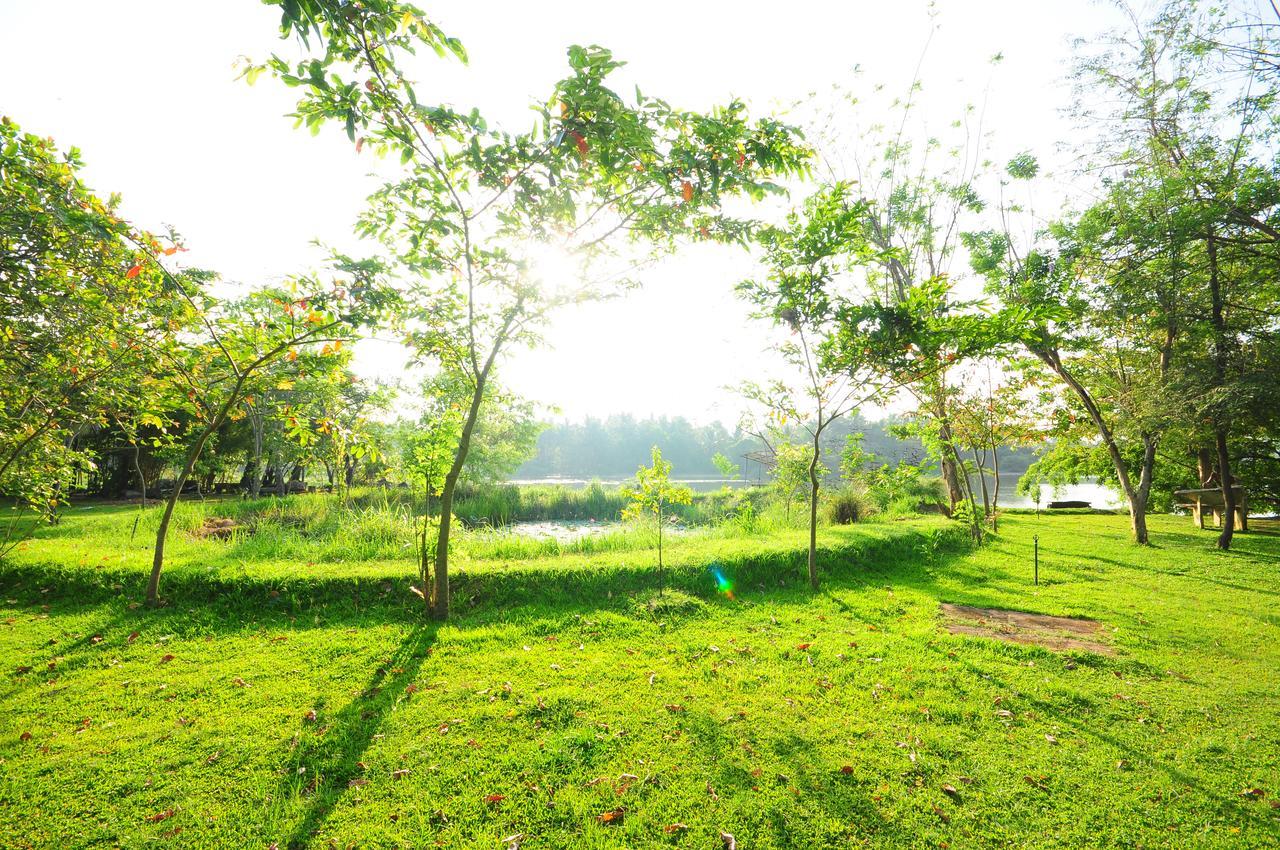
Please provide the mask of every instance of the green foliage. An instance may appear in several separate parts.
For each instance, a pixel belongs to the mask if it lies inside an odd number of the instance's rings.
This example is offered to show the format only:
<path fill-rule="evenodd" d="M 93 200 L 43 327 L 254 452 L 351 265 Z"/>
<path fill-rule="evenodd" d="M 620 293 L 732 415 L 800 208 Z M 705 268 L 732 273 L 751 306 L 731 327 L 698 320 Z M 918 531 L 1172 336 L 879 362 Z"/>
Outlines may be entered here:
<path fill-rule="evenodd" d="M 740 466 L 736 464 L 729 458 L 721 452 L 717 452 L 711 459 L 718 472 L 726 479 L 734 479 L 738 478 L 740 471 Z"/>
<path fill-rule="evenodd" d="M 687 487 L 671 483 L 670 477 L 672 463 L 663 460 L 660 448 L 655 445 L 652 449 L 652 464 L 647 467 L 642 466 L 637 470 L 635 486 L 622 487 L 621 493 L 628 503 L 621 513 L 624 519 L 640 520 L 647 516 L 653 517 L 658 534 L 658 567 L 662 566 L 664 512 L 669 516 L 669 508 L 673 505 L 689 505 L 692 501 L 692 491 Z"/>
<path fill-rule="evenodd" d="M 168 421 L 157 401 L 165 352 L 174 347 L 177 333 L 189 328 L 194 310 L 159 271 L 154 259 L 178 250 L 173 233 L 162 239 L 136 228 L 118 216 L 119 197 L 99 198 L 80 179 L 83 162 L 79 150 L 59 151 L 53 140 L 24 132 L 6 116 L 0 123 L 0 284 L 0 491 L 40 518 L 49 519 L 65 500 L 66 491 L 79 472 L 94 469 L 95 456 L 75 444 L 78 433 L 121 423 L 135 436 L 143 422 L 157 427 L 160 441 Z"/>

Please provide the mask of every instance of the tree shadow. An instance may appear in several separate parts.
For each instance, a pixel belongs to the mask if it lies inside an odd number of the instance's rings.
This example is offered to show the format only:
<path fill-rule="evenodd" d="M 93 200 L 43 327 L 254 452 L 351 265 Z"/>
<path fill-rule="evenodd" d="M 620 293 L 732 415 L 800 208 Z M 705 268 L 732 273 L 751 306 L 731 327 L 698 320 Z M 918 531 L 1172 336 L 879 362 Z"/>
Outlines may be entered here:
<path fill-rule="evenodd" d="M 273 800 L 303 800 L 303 811 L 281 845 L 292 849 L 308 846 L 350 789 L 361 785 L 368 779 L 361 765 L 363 756 L 377 737 L 388 715 L 401 700 L 414 698 L 409 690 L 436 641 L 436 624 L 422 624 L 412 628 L 391 656 L 383 660 L 370 676 L 364 688 L 345 705 L 332 714 L 322 702 L 313 706 L 315 720 L 303 719 L 290 747 L 280 756 L 282 779 L 272 795 Z"/>
<path fill-rule="evenodd" d="M 1050 701 L 1018 689 L 998 675 L 997 668 L 986 670 L 967 659 L 960 661 L 946 654 L 946 646 L 929 644 L 929 650 L 956 669 L 963 670 L 986 686 L 994 686 L 1016 695 L 1015 702 L 1005 704 L 1015 706 L 1022 702 L 1035 710 L 1039 719 L 1046 720 L 1059 727 L 1069 729 L 1078 737 L 1091 739 L 1123 755 L 1127 763 L 1141 765 L 1164 773 L 1170 780 L 1191 790 L 1226 814 L 1250 822 L 1259 827 L 1269 827 L 1270 817 L 1245 804 L 1235 797 L 1223 795 L 1219 790 L 1207 787 L 1195 777 L 1174 765 L 1143 750 L 1076 717 L 1068 710 Z M 1030 659 L 1043 660 L 1047 657 L 1058 659 L 1046 650 L 1037 648 L 1021 648 L 1021 654 Z"/>

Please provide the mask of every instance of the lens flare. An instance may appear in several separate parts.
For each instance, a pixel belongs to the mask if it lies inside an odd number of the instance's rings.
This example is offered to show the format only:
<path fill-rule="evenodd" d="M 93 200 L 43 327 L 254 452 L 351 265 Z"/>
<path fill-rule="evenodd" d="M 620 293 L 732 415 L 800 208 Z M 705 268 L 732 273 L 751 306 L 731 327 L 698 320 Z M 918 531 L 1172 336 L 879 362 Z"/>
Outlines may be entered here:
<path fill-rule="evenodd" d="M 731 581 L 725 577 L 718 567 L 712 567 L 710 570 L 716 581 L 718 592 L 723 593 L 728 599 L 733 600 L 735 599 L 733 592 L 733 585 Z"/>

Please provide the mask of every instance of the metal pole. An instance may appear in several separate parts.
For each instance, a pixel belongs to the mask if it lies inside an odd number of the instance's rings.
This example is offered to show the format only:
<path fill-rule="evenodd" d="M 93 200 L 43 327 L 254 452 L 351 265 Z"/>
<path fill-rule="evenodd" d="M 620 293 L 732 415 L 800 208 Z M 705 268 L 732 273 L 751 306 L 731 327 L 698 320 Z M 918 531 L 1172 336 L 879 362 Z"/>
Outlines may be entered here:
<path fill-rule="evenodd" d="M 1038 534 L 1033 536 L 1034 546 L 1034 582 L 1038 587 Z"/>

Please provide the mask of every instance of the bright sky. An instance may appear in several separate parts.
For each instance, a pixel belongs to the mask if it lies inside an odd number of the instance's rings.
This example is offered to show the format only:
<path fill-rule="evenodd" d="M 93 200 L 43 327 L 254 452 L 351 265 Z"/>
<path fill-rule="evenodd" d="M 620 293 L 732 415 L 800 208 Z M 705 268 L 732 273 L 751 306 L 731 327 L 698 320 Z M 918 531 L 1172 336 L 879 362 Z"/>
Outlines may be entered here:
<path fill-rule="evenodd" d="M 314 267 L 324 259 L 312 239 L 355 250 L 351 225 L 373 183 L 369 154 L 359 158 L 338 127 L 314 137 L 292 129 L 290 90 L 264 76 L 253 88 L 235 80 L 234 60 L 245 54 L 259 59 L 284 47 L 277 38 L 278 12 L 253 0 L 0 0 L 0 110 L 25 128 L 84 151 L 88 182 L 100 193 L 121 192 L 125 214 L 145 227 L 174 224 L 192 249 L 185 260 L 248 286 Z M 495 122 L 527 128 L 529 100 L 543 98 L 566 69 L 564 50 L 571 43 L 599 43 L 629 62 L 620 92 L 639 82 L 643 90 L 688 108 L 704 108 L 737 95 L 763 114 L 839 82 L 857 86 L 850 70 L 862 67 L 862 86 L 883 81 L 890 91 L 906 91 L 930 28 L 924 0 L 791 0 L 781 3 L 652 0 L 646 3 L 417 0 L 437 22 L 467 45 L 471 60 L 465 69 L 434 61 L 421 65 L 420 90 L 433 83 L 454 104 L 478 105 Z M 728 387 L 768 369 L 767 329 L 753 323 L 733 294 L 734 282 L 755 272 L 749 256 L 727 248 L 697 245 L 648 272 L 645 287 L 624 300 L 563 313 L 549 336 L 555 347 L 519 355 L 503 368 L 504 383 L 572 419 L 621 412 L 736 421 L 742 403 Z M 1112 9 L 1084 0 L 954 0 L 939 3 L 939 25 L 922 68 L 927 119 L 943 129 L 965 102 L 984 102 L 996 162 L 1027 149 L 1053 165 L 1056 146 L 1070 137 L 1070 123 L 1058 113 L 1072 97 L 1065 74 L 1071 37 L 1095 34 L 1114 18 Z M 390 344 L 364 343 L 357 353 L 358 370 L 369 376 L 400 376 L 403 354 Z M 1005 60 L 993 70 L 989 59 L 998 52 Z"/>

